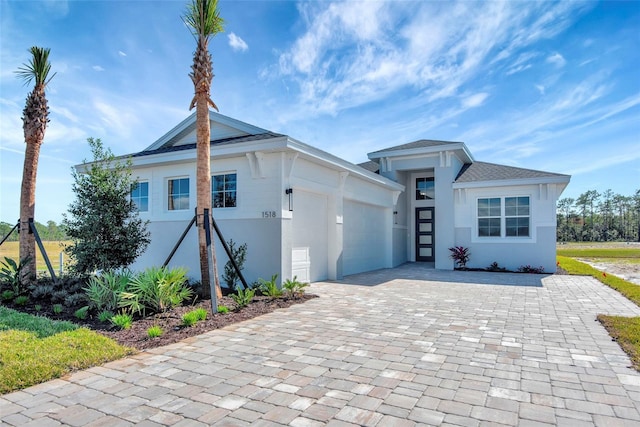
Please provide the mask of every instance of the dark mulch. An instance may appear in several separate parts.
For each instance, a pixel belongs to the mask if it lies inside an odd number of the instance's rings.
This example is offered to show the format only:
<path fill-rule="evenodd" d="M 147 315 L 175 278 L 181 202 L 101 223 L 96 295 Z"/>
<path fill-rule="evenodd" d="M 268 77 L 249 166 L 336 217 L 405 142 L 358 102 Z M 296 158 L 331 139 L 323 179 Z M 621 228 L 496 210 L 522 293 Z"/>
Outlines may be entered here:
<path fill-rule="evenodd" d="M 96 317 L 80 320 L 73 316 L 73 310 L 67 309 L 62 314 L 54 314 L 49 307 L 43 305 L 37 312 L 33 305 L 25 306 L 16 306 L 12 304 L 3 304 L 20 311 L 43 316 L 57 320 L 67 320 L 105 335 L 113 339 L 122 345 L 142 350 L 174 343 L 190 337 L 246 320 L 268 313 L 280 308 L 285 308 L 295 304 L 303 303 L 318 296 L 311 294 L 305 294 L 295 298 L 271 298 L 263 296 L 256 296 L 250 304 L 240 310 L 233 310 L 237 306 L 230 297 L 224 296 L 217 304 L 230 308 L 229 312 L 224 314 L 218 313 L 212 315 L 211 300 L 200 300 L 194 303 L 174 308 L 169 311 L 141 318 L 135 319 L 130 329 L 122 330 L 108 322 L 100 322 Z M 197 308 L 205 308 L 208 312 L 206 320 L 198 322 L 194 325 L 189 327 L 182 326 L 182 315 Z M 160 337 L 148 338 L 147 330 L 153 326 L 158 326 L 164 331 Z"/>

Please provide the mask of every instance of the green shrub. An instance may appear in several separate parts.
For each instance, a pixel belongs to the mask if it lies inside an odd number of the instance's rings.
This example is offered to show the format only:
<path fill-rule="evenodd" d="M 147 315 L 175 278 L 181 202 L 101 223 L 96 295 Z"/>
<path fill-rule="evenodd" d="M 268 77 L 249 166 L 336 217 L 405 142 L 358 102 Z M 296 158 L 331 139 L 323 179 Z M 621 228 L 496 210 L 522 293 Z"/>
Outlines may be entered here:
<path fill-rule="evenodd" d="M 194 325 L 198 322 L 198 315 L 194 311 L 190 311 L 182 316 L 182 325 L 188 327 L 190 327 Z"/>
<path fill-rule="evenodd" d="M 252 301 L 255 295 L 255 289 L 237 289 L 235 294 L 230 294 L 231 297 L 235 302 L 238 309 L 245 307 Z"/>
<path fill-rule="evenodd" d="M 260 285 L 260 290 L 262 294 L 268 296 L 272 298 L 276 298 L 282 296 L 282 290 L 278 287 L 277 283 L 277 279 L 278 275 L 274 274 L 271 278 L 271 280 L 267 281 L 261 278 L 259 279 Z"/>
<path fill-rule="evenodd" d="M 225 314 L 229 312 L 229 308 L 223 305 L 219 305 L 217 309 L 217 312 L 221 314 Z"/>
<path fill-rule="evenodd" d="M 462 269 L 466 268 L 466 264 L 470 257 L 470 252 L 469 248 L 464 247 L 460 246 L 456 246 L 449 248 L 450 253 L 450 258 L 452 258 L 458 267 Z"/>
<path fill-rule="evenodd" d="M 235 242 L 231 239 L 227 242 L 229 247 L 231 254 L 237 265 L 240 270 L 243 270 L 245 260 L 246 260 L 247 247 L 246 243 L 241 245 L 237 249 L 235 246 Z M 224 272 L 222 278 L 226 284 L 229 289 L 236 289 L 239 277 L 230 259 L 224 266 Z"/>
<path fill-rule="evenodd" d="M 63 305 L 61 304 L 54 304 L 52 307 L 54 314 L 61 314 L 63 311 Z"/>
<path fill-rule="evenodd" d="M 40 304 L 36 304 L 34 307 L 35 311 L 40 312 L 42 310 L 42 306 Z"/>
<path fill-rule="evenodd" d="M 110 311 L 106 310 L 102 310 L 98 315 L 98 320 L 103 323 L 111 320 L 111 318 L 115 315 Z"/>
<path fill-rule="evenodd" d="M 131 279 L 128 291 L 121 293 L 122 300 L 120 302 L 119 306 L 131 311 L 146 314 L 147 311 L 154 312 L 163 312 L 181 304 L 186 299 L 192 295 L 192 291 L 186 284 L 186 270 L 183 268 L 177 268 L 169 269 L 165 267 L 151 267 Z"/>
<path fill-rule="evenodd" d="M 153 338 L 160 337 L 164 332 L 161 327 L 160 327 L 156 325 L 147 329 L 147 335 L 149 338 Z"/>
<path fill-rule="evenodd" d="M 4 261 L 0 263 L 0 283 L 8 286 L 14 293 L 14 295 L 20 295 L 26 292 L 26 288 L 22 284 L 21 277 L 23 266 L 27 264 L 28 258 L 23 259 L 20 264 L 8 257 L 4 257 Z"/>
<path fill-rule="evenodd" d="M 89 306 L 84 306 L 75 311 L 74 314 L 75 317 L 81 320 L 85 320 L 88 316 Z"/>
<path fill-rule="evenodd" d="M 113 311 L 117 310 L 120 305 L 121 297 L 121 293 L 126 291 L 130 281 L 133 275 L 130 271 L 126 270 L 122 272 L 105 272 L 98 276 L 94 276 L 89 279 L 88 286 L 84 289 L 92 307 L 98 310 L 106 310 Z"/>
<path fill-rule="evenodd" d="M 87 305 L 89 301 L 88 300 L 85 294 L 81 292 L 82 293 L 75 293 L 67 295 L 64 300 L 64 305 L 68 307 L 74 307 L 83 306 Z"/>
<path fill-rule="evenodd" d="M 198 321 L 202 321 L 206 320 L 207 316 L 207 310 L 203 308 L 198 308 L 192 311 L 196 313 L 196 316 L 198 320 Z"/>
<path fill-rule="evenodd" d="M 7 301 L 11 301 L 15 297 L 15 293 L 11 290 L 6 290 L 2 292 L 1 296 L 2 300 Z"/>
<path fill-rule="evenodd" d="M 127 329 L 131 328 L 133 320 L 132 316 L 130 314 L 126 313 L 122 313 L 120 314 L 114 315 L 110 320 L 112 324 L 116 325 L 117 326 L 121 329 Z"/>
<path fill-rule="evenodd" d="M 27 304 L 29 300 L 29 297 L 25 295 L 22 295 L 18 296 L 14 299 L 14 303 L 17 305 L 23 306 Z"/>
<path fill-rule="evenodd" d="M 543 266 L 537 267 L 533 267 L 530 265 L 524 265 L 519 267 L 517 271 L 523 273 L 541 274 L 544 273 L 544 268 Z"/>
<path fill-rule="evenodd" d="M 307 283 L 303 283 L 298 281 L 296 276 L 292 279 L 287 279 L 282 285 L 283 287 L 291 298 L 295 298 L 296 296 L 300 296 L 304 294 L 305 290 L 304 288 L 308 287 L 310 285 Z"/>

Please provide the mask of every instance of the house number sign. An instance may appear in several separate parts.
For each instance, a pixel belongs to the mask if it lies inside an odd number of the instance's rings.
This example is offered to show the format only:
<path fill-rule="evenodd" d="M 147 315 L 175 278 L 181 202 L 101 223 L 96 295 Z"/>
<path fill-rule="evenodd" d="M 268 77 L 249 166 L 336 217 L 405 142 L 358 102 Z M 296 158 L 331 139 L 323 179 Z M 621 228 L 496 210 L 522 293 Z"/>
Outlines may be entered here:
<path fill-rule="evenodd" d="M 262 218 L 276 218 L 276 211 L 262 211 Z"/>

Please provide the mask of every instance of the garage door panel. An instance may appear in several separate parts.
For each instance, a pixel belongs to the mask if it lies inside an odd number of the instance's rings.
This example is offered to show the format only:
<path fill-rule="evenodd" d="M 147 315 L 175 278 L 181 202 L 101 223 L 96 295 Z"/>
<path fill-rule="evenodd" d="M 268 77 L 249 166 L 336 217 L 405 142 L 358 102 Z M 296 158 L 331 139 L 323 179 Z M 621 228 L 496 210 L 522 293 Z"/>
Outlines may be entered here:
<path fill-rule="evenodd" d="M 345 199 L 344 205 L 343 242 L 343 271 L 345 275 L 368 271 L 385 267 L 385 243 L 386 218 L 384 209 Z"/>

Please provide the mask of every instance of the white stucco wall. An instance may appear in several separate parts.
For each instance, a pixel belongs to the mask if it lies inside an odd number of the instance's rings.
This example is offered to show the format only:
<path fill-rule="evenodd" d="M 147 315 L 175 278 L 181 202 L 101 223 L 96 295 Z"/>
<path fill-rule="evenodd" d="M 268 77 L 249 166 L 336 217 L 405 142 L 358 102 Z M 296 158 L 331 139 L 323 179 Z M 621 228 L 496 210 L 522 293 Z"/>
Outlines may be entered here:
<path fill-rule="evenodd" d="M 496 186 L 484 188 L 455 189 L 455 245 L 470 248 L 471 256 L 467 266 L 475 268 L 485 268 L 494 262 L 510 270 L 517 270 L 520 266 L 529 265 L 533 267 L 543 267 L 546 272 L 556 272 L 556 209 L 557 191 L 554 184 L 545 185 Z M 477 226 L 477 199 L 488 197 L 508 197 L 510 196 L 528 196 L 530 201 L 530 236 L 521 238 L 509 237 L 482 238 L 478 237 Z"/>

